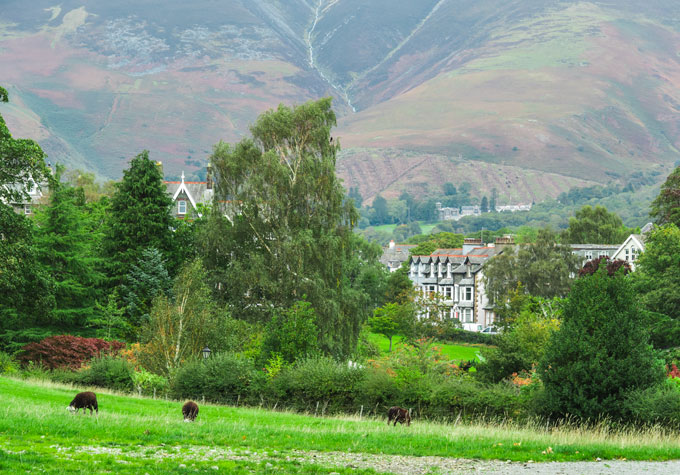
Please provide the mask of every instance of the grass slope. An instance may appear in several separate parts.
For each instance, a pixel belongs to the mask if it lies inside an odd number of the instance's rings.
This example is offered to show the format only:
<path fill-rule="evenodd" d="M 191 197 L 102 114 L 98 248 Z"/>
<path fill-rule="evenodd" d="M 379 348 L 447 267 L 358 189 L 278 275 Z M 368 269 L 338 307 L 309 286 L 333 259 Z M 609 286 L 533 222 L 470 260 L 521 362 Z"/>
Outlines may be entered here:
<path fill-rule="evenodd" d="M 440 343 L 439 342 L 434 345 L 440 348 L 443 354 L 453 361 L 468 360 L 479 360 L 478 356 L 480 349 L 488 347 L 486 345 L 478 344 L 462 344 Z M 387 353 L 389 349 L 389 339 L 383 335 L 371 333 L 368 341 L 370 341 L 378 346 L 383 354 Z M 403 337 L 398 335 L 393 338 L 393 352 L 401 343 Z"/>
<path fill-rule="evenodd" d="M 182 473 L 192 471 L 226 471 L 230 473 L 273 473 L 277 471 L 287 473 L 374 473 L 373 470 L 357 470 L 351 467 L 325 466 L 314 463 L 315 457 L 329 452 L 453 457 L 523 461 L 557 461 L 606 459 L 661 460 L 680 458 L 680 438 L 678 434 L 652 430 L 637 432 L 588 431 L 577 428 L 556 429 L 549 432 L 539 427 L 518 427 L 508 422 L 470 425 L 444 425 L 433 422 L 415 421 L 411 427 L 388 427 L 383 420 L 353 416 L 326 418 L 248 408 L 240 408 L 203 404 L 196 424 L 182 423 L 179 402 L 118 395 L 97 389 L 100 409 L 99 417 L 71 415 L 65 409 L 77 389 L 51 383 L 0 378 L 0 395 L 5 404 L 0 421 L 0 471 L 15 472 L 40 468 L 49 473 L 87 473 L 111 471 L 118 473 Z M 301 449 L 308 455 L 308 459 L 300 459 Z"/>

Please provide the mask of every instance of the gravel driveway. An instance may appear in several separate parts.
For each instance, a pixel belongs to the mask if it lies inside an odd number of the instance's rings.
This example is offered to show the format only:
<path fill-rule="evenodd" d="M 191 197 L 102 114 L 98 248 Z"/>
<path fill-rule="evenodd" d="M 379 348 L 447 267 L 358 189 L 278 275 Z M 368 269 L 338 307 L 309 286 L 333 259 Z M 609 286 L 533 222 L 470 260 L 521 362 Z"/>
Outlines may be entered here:
<path fill-rule="evenodd" d="M 163 446 L 139 446 L 137 450 L 127 450 L 123 451 L 119 448 L 82 446 L 78 447 L 51 446 L 62 454 L 74 453 L 105 454 L 124 457 L 149 457 L 149 449 L 152 449 L 153 458 L 209 461 L 228 460 L 246 460 L 276 466 L 278 460 L 294 461 L 316 464 L 326 467 L 366 469 L 370 468 L 378 472 L 402 475 L 437 474 L 470 474 L 489 473 L 503 475 L 534 474 L 580 474 L 587 475 L 608 474 L 612 475 L 657 474 L 661 475 L 680 474 L 680 460 L 661 462 L 633 461 L 556 462 L 539 463 L 511 462 L 493 460 L 478 460 L 424 456 L 425 457 L 340 452 L 326 452 L 295 450 L 258 452 L 240 448 L 195 446 L 173 447 Z"/>

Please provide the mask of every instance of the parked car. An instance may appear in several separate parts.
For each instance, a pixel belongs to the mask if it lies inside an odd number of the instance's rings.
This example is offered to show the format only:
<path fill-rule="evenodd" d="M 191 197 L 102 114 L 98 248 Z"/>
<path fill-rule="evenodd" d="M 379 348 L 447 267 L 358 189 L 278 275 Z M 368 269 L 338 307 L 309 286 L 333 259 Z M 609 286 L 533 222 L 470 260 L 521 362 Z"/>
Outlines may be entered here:
<path fill-rule="evenodd" d="M 483 333 L 493 335 L 500 333 L 498 329 L 496 327 L 490 326 L 488 326 L 482 330 L 481 329 L 481 333 Z"/>

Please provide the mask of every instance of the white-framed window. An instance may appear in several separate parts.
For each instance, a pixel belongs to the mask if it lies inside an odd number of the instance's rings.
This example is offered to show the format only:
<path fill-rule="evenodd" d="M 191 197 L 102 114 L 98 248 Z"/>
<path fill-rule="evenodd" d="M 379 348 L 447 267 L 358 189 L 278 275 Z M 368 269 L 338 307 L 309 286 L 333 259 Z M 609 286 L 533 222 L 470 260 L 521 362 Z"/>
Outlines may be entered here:
<path fill-rule="evenodd" d="M 598 257 L 608 257 L 608 253 L 605 251 L 600 251 L 598 255 Z"/>
<path fill-rule="evenodd" d="M 187 208 L 185 200 L 179 200 L 178 203 L 178 214 L 186 214 L 186 208 Z"/>
<path fill-rule="evenodd" d="M 630 253 L 629 254 L 629 250 L 627 247 L 625 250 L 625 259 L 626 261 L 630 261 L 629 255 Z"/>
<path fill-rule="evenodd" d="M 631 249 L 631 260 L 634 261 L 636 259 L 637 255 L 637 250 L 635 246 L 632 246 Z"/>
<path fill-rule="evenodd" d="M 30 215 L 32 212 L 31 206 L 27 204 L 25 204 L 24 207 L 24 211 L 25 215 Z"/>
<path fill-rule="evenodd" d="M 591 260 L 593 259 L 593 255 L 592 251 L 585 251 L 585 256 L 586 260 Z"/>
<path fill-rule="evenodd" d="M 473 316 L 473 310 L 470 308 L 467 308 L 463 309 L 463 318 L 462 322 L 465 323 L 471 323 L 474 321 Z"/>
<path fill-rule="evenodd" d="M 464 296 L 463 300 L 466 301 L 472 301 L 472 288 L 471 286 L 468 286 L 464 287 Z"/>
<path fill-rule="evenodd" d="M 448 299 L 451 299 L 453 295 L 453 288 L 450 286 L 445 286 L 443 287 L 444 293 L 444 297 Z"/>

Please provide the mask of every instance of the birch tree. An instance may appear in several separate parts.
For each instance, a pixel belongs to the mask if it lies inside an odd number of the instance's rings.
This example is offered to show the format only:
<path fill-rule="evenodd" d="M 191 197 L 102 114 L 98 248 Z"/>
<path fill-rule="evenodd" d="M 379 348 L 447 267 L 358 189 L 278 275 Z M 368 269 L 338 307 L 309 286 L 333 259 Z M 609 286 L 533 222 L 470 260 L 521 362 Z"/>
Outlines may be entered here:
<path fill-rule="evenodd" d="M 201 350 L 207 343 L 215 327 L 209 289 L 205 281 L 205 271 L 200 260 L 194 260 L 183 267 L 175 281 L 172 298 L 162 295 L 156 298 L 151 310 L 149 323 L 146 327 L 144 334 L 146 343 L 145 364 L 151 369 L 167 375 L 171 373 L 189 358 L 200 355 Z"/>
<path fill-rule="evenodd" d="M 356 343 L 361 326 L 371 311 L 365 303 L 370 299 L 360 286 L 363 262 L 369 264 L 372 258 L 353 237 L 352 229 L 359 217 L 351 201 L 346 201 L 341 184 L 335 174 L 336 156 L 340 144 L 330 136 L 336 121 L 330 97 L 291 108 L 282 105 L 261 115 L 251 128 L 252 137 L 233 145 L 221 142 L 215 146 L 211 159 L 215 175 L 215 214 L 201 232 L 202 253 L 220 300 L 231 305 L 234 316 L 252 321 L 268 322 L 275 313 L 289 308 L 305 294 L 318 318 L 319 344 L 324 352 L 338 355 L 349 354 Z"/>

